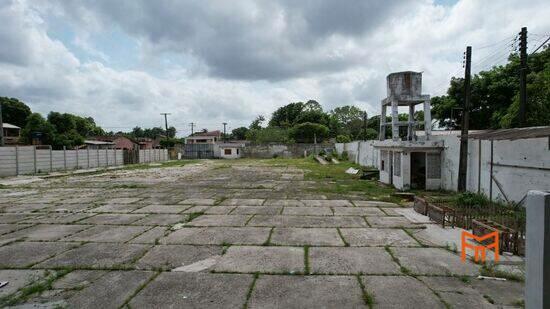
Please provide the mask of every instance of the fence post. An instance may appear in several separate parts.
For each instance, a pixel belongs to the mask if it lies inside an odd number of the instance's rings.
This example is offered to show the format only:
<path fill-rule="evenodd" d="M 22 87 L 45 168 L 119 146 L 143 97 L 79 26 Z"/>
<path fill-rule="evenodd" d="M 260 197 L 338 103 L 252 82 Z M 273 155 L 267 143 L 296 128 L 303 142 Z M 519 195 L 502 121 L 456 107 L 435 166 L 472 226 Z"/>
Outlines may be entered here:
<path fill-rule="evenodd" d="M 53 146 L 49 145 L 49 153 L 50 169 L 50 173 L 53 172 L 53 162 L 52 151 L 52 147 Z"/>
<path fill-rule="evenodd" d="M 118 165 L 117 164 L 116 147 L 115 149 L 114 147 L 114 166 Z"/>
<path fill-rule="evenodd" d="M 37 166 L 36 149 L 36 145 L 34 145 L 33 150 L 33 154 L 34 170 L 34 174 L 37 174 Z"/>
<path fill-rule="evenodd" d="M 149 149 L 149 162 L 152 162 L 151 155 L 151 150 L 153 149 Z"/>
<path fill-rule="evenodd" d="M 79 169 L 79 149 L 77 146 L 76 151 L 76 169 Z"/>
<path fill-rule="evenodd" d="M 16 176 L 19 175 L 19 160 L 18 151 L 18 147 L 16 144 L 15 148 L 15 152 L 16 166 Z"/>
<path fill-rule="evenodd" d="M 100 166 L 99 155 L 99 148 L 96 148 L 97 156 L 96 158 L 97 162 L 97 168 L 101 167 Z"/>
<path fill-rule="evenodd" d="M 109 163 L 108 158 L 108 148 L 106 148 L 105 151 L 105 155 L 106 167 L 107 167 L 109 166 L 108 161 Z"/>
<path fill-rule="evenodd" d="M 90 160 L 89 149 L 87 146 L 86 151 L 87 149 L 87 167 L 89 170 L 90 166 Z"/>
<path fill-rule="evenodd" d="M 526 201 L 526 273 L 525 300 L 525 308 L 550 308 L 550 192 L 535 191 L 533 190 L 528 193 Z"/>
<path fill-rule="evenodd" d="M 64 167 L 64 171 L 67 171 L 67 167 L 66 154 L 66 146 L 63 146 L 63 151 Z"/>

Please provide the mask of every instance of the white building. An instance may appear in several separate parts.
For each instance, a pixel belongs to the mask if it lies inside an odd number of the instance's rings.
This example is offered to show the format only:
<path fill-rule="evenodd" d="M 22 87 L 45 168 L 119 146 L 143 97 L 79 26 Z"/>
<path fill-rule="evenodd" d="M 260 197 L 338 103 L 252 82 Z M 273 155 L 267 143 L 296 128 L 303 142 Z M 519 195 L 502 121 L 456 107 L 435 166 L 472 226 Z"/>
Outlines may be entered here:
<path fill-rule="evenodd" d="M 242 144 L 234 143 L 221 143 L 217 145 L 219 149 L 219 157 L 223 159 L 233 159 L 240 158 L 242 155 L 242 150 L 243 146 Z"/>

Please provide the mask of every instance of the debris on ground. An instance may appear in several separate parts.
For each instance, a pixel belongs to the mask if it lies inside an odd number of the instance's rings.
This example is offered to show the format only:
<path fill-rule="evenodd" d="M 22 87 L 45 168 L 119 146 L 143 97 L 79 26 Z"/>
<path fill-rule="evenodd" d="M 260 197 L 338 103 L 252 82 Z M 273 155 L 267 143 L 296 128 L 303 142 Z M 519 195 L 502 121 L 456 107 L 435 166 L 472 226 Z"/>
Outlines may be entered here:
<path fill-rule="evenodd" d="M 0 281 L 0 288 L 4 288 L 3 287 L 8 285 L 9 282 L 7 281 Z"/>
<path fill-rule="evenodd" d="M 359 171 L 359 169 L 356 169 L 352 167 L 348 168 L 345 172 L 345 173 L 353 175 L 356 175 Z"/>
<path fill-rule="evenodd" d="M 331 159 L 332 163 L 337 164 L 338 164 L 341 162 L 335 158 L 333 158 Z"/>
<path fill-rule="evenodd" d="M 503 281 L 507 281 L 507 279 L 498 277 L 493 277 L 483 276 L 479 275 L 477 278 L 477 279 L 484 280 L 490 280 Z"/>
<path fill-rule="evenodd" d="M 320 156 L 315 156 L 315 159 L 322 165 L 327 165 L 328 163 L 325 159 Z"/>
<path fill-rule="evenodd" d="M 216 264 L 218 260 L 222 256 L 215 256 L 208 258 L 188 265 L 184 265 L 173 269 L 172 271 L 177 272 L 199 272 L 208 269 Z"/>

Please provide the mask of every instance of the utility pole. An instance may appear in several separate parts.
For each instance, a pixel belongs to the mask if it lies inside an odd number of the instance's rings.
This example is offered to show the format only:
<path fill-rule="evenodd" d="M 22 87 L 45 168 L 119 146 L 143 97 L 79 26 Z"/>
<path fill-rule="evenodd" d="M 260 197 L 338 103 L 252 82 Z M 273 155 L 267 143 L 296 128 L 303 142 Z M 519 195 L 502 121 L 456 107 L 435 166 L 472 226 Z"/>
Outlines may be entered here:
<path fill-rule="evenodd" d="M 4 146 L 4 141 L 3 126 L 2 109 L 2 104 L 0 101 L 0 147 L 3 146 Z"/>
<path fill-rule="evenodd" d="M 520 52 L 520 96 L 519 119 L 519 127 L 525 127 L 526 113 L 527 96 L 526 85 L 527 63 L 527 27 L 522 27 L 520 34 L 520 40 L 519 44 Z"/>
<path fill-rule="evenodd" d="M 224 126 L 223 137 L 224 143 L 226 140 L 226 127 L 227 123 L 225 122 L 224 121 L 223 126 Z"/>
<path fill-rule="evenodd" d="M 470 98 L 470 90 L 471 68 L 471 53 L 472 51 L 471 46 L 467 46 L 465 57 L 465 66 L 464 89 L 464 102 L 462 119 L 460 149 L 459 165 L 458 186 L 458 191 L 463 193 L 466 189 L 467 164 L 468 146 L 468 140 L 469 120 Z"/>
<path fill-rule="evenodd" d="M 367 138 L 367 113 L 368 112 L 364 111 L 363 116 L 363 127 L 364 139 L 366 142 Z"/>
<path fill-rule="evenodd" d="M 191 129 L 191 136 L 193 136 L 194 132 L 194 125 L 196 125 L 192 122 L 190 123 Z"/>
<path fill-rule="evenodd" d="M 168 137 L 168 128 L 167 119 L 167 115 L 170 115 L 170 113 L 160 113 L 160 115 L 164 115 L 165 123 L 166 137 Z"/>

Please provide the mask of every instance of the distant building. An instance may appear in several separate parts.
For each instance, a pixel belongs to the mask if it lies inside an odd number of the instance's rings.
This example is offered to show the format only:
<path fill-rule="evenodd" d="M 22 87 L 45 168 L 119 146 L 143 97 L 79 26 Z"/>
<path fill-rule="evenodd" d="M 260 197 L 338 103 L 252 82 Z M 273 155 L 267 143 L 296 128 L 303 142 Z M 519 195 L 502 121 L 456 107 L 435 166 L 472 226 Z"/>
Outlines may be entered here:
<path fill-rule="evenodd" d="M 137 138 L 137 142 L 139 145 L 139 149 L 151 149 L 155 148 L 153 146 L 154 142 L 153 139 L 149 138 L 144 138 Z"/>
<path fill-rule="evenodd" d="M 2 130 L 3 130 L 4 142 L 7 145 L 13 145 L 18 143 L 20 135 L 21 128 L 15 125 L 8 123 L 3 123 Z"/>
<path fill-rule="evenodd" d="M 115 147 L 115 143 L 110 141 L 89 140 L 84 140 L 85 148 L 92 150 L 99 149 L 114 149 Z"/>
<path fill-rule="evenodd" d="M 134 140 L 122 135 L 118 135 L 114 136 L 97 136 L 92 139 L 98 141 L 110 142 L 114 143 L 115 147 L 113 148 L 119 149 L 132 150 L 139 149 L 139 143 L 135 141 Z"/>
<path fill-rule="evenodd" d="M 219 148 L 219 153 L 220 153 L 219 157 L 223 159 L 233 159 L 240 158 L 242 155 L 242 150 L 244 146 L 243 144 L 239 143 L 221 143 L 217 145 Z"/>
<path fill-rule="evenodd" d="M 218 142 L 221 138 L 221 131 L 217 130 L 213 131 L 207 132 L 200 132 L 193 134 L 193 135 L 186 138 L 186 144 L 214 144 Z"/>

